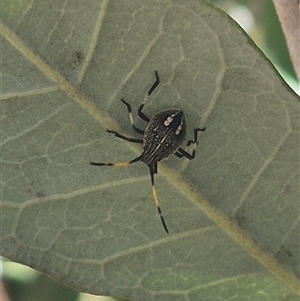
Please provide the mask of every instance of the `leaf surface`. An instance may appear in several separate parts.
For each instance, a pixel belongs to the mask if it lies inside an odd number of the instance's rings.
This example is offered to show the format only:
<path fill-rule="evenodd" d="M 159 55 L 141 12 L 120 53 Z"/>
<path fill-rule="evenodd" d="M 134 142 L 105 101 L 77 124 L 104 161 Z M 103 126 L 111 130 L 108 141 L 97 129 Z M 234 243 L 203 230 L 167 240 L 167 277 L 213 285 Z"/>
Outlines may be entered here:
<path fill-rule="evenodd" d="M 75 1 L 54 3 L 47 1 L 25 2 L 3 0 L 2 4 L 1 43 L 2 47 L 1 136 L 1 251 L 3 256 L 33 267 L 78 290 L 96 294 L 118 296 L 135 300 L 278 300 L 298 300 L 299 252 L 299 99 L 283 82 L 274 68 L 232 20 L 211 6 L 197 1 Z M 158 196 L 170 234 L 165 233 L 153 203 L 149 172 L 146 164 L 136 163 L 126 168 L 98 167 L 90 166 L 89 161 L 110 162 L 131 160 L 143 152 L 140 145 L 127 143 L 106 132 L 106 127 L 131 137 L 142 138 L 132 131 L 126 107 L 118 100 L 122 97 L 131 104 L 137 126 L 144 129 L 147 124 L 137 117 L 137 109 L 154 81 L 154 70 L 158 70 L 161 82 L 145 106 L 144 113 L 150 117 L 161 110 L 174 107 L 184 110 L 188 123 L 187 139 L 193 139 L 193 128 L 206 126 L 206 132 L 200 132 L 195 160 L 172 158 L 160 164 L 155 178 Z"/>

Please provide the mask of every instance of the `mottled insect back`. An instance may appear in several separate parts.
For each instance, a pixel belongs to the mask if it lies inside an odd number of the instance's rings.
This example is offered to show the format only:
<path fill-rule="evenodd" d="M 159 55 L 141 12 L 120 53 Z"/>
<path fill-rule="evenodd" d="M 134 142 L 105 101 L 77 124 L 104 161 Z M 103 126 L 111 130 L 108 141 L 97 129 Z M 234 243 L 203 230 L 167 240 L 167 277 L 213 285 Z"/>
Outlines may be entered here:
<path fill-rule="evenodd" d="M 149 123 L 145 131 L 143 139 L 143 146 L 144 150 L 142 160 L 144 163 L 149 164 L 165 159 L 176 152 L 184 140 L 186 135 L 186 123 L 184 113 L 178 109 L 167 109 L 169 110 L 162 111 L 158 113 L 151 118 Z"/>
<path fill-rule="evenodd" d="M 141 161 L 145 163 L 149 168 L 151 179 L 153 197 L 164 228 L 167 233 L 169 232 L 162 214 L 159 203 L 156 190 L 154 184 L 154 174 L 157 173 L 157 162 L 168 157 L 173 154 L 180 158 L 185 157 L 190 160 L 195 157 L 195 147 L 191 155 L 180 147 L 186 136 L 186 119 L 183 111 L 176 109 L 168 109 L 157 113 L 150 119 L 142 112 L 147 99 L 159 84 L 159 79 L 158 72 L 155 71 L 156 80 L 148 92 L 142 103 L 138 109 L 138 116 L 148 123 L 145 131 L 136 127 L 133 119 L 131 106 L 122 97 L 121 101 L 126 105 L 133 130 L 138 133 L 143 135 L 143 139 L 129 138 L 122 135 L 114 131 L 108 130 L 107 131 L 114 134 L 117 137 L 130 142 L 143 144 L 144 153 L 130 161 L 110 163 L 102 163 L 90 162 L 91 165 L 100 166 L 106 166 L 125 167 L 135 162 Z M 187 147 L 191 144 L 198 144 L 197 137 L 199 131 L 204 131 L 206 128 L 196 128 L 194 131 L 194 139 L 187 142 Z"/>

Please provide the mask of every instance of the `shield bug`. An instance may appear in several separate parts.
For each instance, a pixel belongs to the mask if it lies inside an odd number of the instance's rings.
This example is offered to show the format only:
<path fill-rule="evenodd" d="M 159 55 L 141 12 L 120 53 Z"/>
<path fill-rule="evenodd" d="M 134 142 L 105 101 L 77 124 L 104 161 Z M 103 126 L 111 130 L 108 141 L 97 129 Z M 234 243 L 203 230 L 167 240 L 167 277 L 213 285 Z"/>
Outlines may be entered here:
<path fill-rule="evenodd" d="M 139 139 L 126 137 L 112 130 L 107 130 L 108 132 L 113 134 L 119 138 L 130 142 L 143 144 L 143 151 L 141 155 L 130 161 L 109 163 L 102 163 L 90 162 L 91 165 L 98 166 L 104 166 L 125 167 L 135 162 L 141 161 L 145 163 L 149 168 L 151 179 L 153 198 L 164 228 L 167 233 L 169 232 L 161 211 L 154 183 L 154 176 L 157 172 L 157 162 L 168 157 L 173 154 L 180 158 L 184 157 L 191 160 L 195 157 L 195 147 L 191 154 L 181 148 L 180 147 L 186 136 L 186 119 L 183 111 L 176 109 L 169 109 L 156 113 L 150 120 L 143 112 L 144 106 L 148 98 L 159 84 L 160 80 L 157 71 L 155 71 L 156 80 L 148 92 L 138 109 L 138 116 L 146 122 L 148 123 L 145 131 L 135 126 L 131 106 L 122 97 L 121 101 L 126 105 L 133 130 L 139 134 L 143 135 L 143 139 Z M 196 128 L 194 131 L 194 139 L 187 142 L 187 147 L 191 144 L 198 145 L 197 136 L 199 131 L 204 131 L 206 128 Z"/>

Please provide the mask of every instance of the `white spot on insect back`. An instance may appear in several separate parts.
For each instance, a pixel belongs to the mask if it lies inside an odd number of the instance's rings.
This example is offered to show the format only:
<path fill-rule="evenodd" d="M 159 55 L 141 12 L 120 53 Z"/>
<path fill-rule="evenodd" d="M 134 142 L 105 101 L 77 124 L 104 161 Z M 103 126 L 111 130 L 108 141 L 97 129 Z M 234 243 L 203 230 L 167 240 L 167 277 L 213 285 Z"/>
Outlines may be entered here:
<path fill-rule="evenodd" d="M 179 135 L 181 131 L 182 127 L 182 125 L 179 125 L 176 130 L 175 133 L 175 135 Z"/>
<path fill-rule="evenodd" d="M 168 118 L 164 121 L 164 124 L 165 126 L 169 126 L 170 124 L 173 120 L 173 118 L 169 116 L 170 117 L 166 117 Z"/>

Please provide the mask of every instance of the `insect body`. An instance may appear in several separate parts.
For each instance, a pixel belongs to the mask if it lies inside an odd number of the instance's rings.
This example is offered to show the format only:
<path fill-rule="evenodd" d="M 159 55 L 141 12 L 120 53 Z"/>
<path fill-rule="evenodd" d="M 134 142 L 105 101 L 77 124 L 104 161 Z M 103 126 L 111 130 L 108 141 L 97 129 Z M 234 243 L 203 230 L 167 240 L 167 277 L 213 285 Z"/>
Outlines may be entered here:
<path fill-rule="evenodd" d="M 168 234 L 168 229 L 162 215 L 154 183 L 154 174 L 157 173 L 157 162 L 168 157 L 173 154 L 180 158 L 185 157 L 190 160 L 195 157 L 195 148 L 191 154 L 180 148 L 180 146 L 185 138 L 186 134 L 186 122 L 184 113 L 178 109 L 169 109 L 159 112 L 150 119 L 142 111 L 147 99 L 159 84 L 159 79 L 157 71 L 155 71 L 156 80 L 148 92 L 138 110 L 138 116 L 149 123 L 144 131 L 136 127 L 133 119 L 131 107 L 123 98 L 121 100 L 127 107 L 131 124 L 135 132 L 144 135 L 142 139 L 128 138 L 114 131 L 108 130 L 107 131 L 124 140 L 135 143 L 142 143 L 144 151 L 141 155 L 130 161 L 110 163 L 100 163 L 90 162 L 91 165 L 100 166 L 106 166 L 125 167 L 135 162 L 142 161 L 149 167 L 152 186 L 152 194 L 164 228 Z M 198 131 L 204 131 L 206 128 L 196 128 L 194 131 L 194 140 L 188 140 L 187 145 L 193 144 L 198 145 L 197 138 Z"/>
<path fill-rule="evenodd" d="M 182 111 L 175 109 L 171 109 L 160 112 L 153 116 L 145 130 L 143 141 L 143 147 L 144 149 L 142 161 L 147 164 L 152 164 L 163 159 L 168 157 L 174 153 L 179 147 L 182 143 L 185 137 L 186 133 L 186 126 L 185 117 Z"/>

